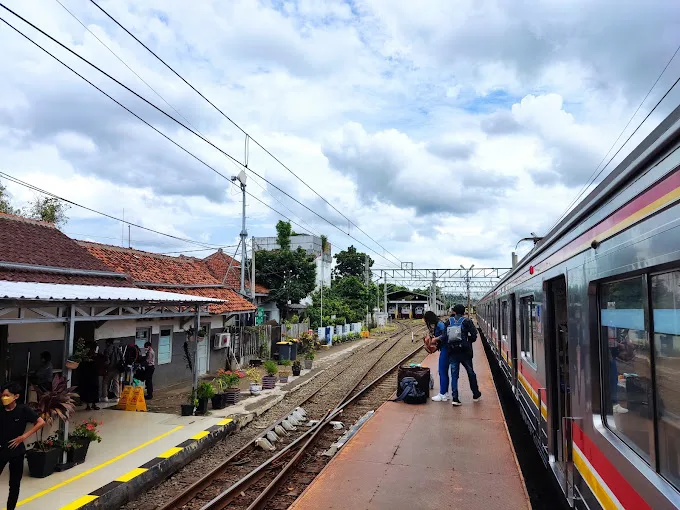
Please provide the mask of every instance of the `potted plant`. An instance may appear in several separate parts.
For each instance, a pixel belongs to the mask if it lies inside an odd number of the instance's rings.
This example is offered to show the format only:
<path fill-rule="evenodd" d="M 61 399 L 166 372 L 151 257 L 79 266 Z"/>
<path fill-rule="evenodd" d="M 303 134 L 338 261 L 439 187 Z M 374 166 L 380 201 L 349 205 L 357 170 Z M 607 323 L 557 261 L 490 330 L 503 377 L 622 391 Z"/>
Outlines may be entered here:
<path fill-rule="evenodd" d="M 77 464 L 84 462 L 91 442 L 95 441 L 99 443 L 102 439 L 98 432 L 97 427 L 102 425 L 102 421 L 98 422 L 92 418 L 88 418 L 79 424 L 68 436 L 69 441 L 66 442 L 67 458 L 68 462 L 74 462 Z M 73 448 L 67 448 L 70 444 Z"/>
<path fill-rule="evenodd" d="M 238 402 L 240 394 L 240 387 L 239 389 L 240 380 L 245 377 L 245 373 L 239 370 L 233 371 L 229 371 L 219 370 L 218 375 L 223 381 L 226 388 L 225 392 L 227 405 L 234 404 Z"/>
<path fill-rule="evenodd" d="M 249 390 L 252 395 L 258 395 L 261 391 L 262 387 L 261 386 L 262 377 L 258 369 L 254 367 L 252 367 L 246 371 L 246 376 L 249 380 Z"/>
<path fill-rule="evenodd" d="M 74 346 L 74 351 L 68 358 L 65 365 L 67 368 L 72 370 L 77 369 L 80 363 L 84 358 L 87 352 L 84 338 L 79 337 L 76 342 Z"/>
<path fill-rule="evenodd" d="M 193 391 L 187 394 L 187 402 L 181 405 L 181 416 L 193 416 L 194 410 L 198 405 L 198 401 L 196 397 L 196 393 L 197 392 Z"/>
<path fill-rule="evenodd" d="M 292 370 L 293 376 L 299 376 L 301 372 L 302 367 L 300 362 L 299 360 L 295 360 L 292 365 Z"/>
<path fill-rule="evenodd" d="M 315 353 L 314 349 L 309 349 L 305 354 L 304 359 L 304 363 L 305 369 L 309 369 L 308 370 L 312 369 L 313 363 L 313 361 L 315 357 Z"/>
<path fill-rule="evenodd" d="M 267 360 L 264 364 L 265 370 L 268 375 L 262 378 L 262 389 L 273 389 L 275 386 L 277 380 L 276 376 L 278 372 L 278 366 L 275 361 L 271 360 Z"/>
<path fill-rule="evenodd" d="M 291 372 L 290 367 L 292 363 L 290 360 L 282 360 L 281 363 L 282 367 L 279 371 L 279 382 L 283 383 L 287 383 L 288 382 L 288 378 Z"/>
<path fill-rule="evenodd" d="M 46 426 L 41 429 L 40 440 L 36 441 L 27 452 L 26 457 L 28 462 L 30 476 L 42 478 L 53 473 L 61 457 L 62 449 L 56 436 L 50 436 L 46 439 L 43 438 L 44 431 L 52 426 L 55 420 L 69 421 L 71 414 L 75 412 L 75 399 L 78 395 L 73 392 L 74 387 L 67 387 L 66 379 L 57 373 L 53 380 L 52 389 L 48 391 L 37 390 L 37 401 L 29 404 L 45 422 Z"/>
<path fill-rule="evenodd" d="M 215 392 L 213 386 L 207 382 L 203 382 L 198 385 L 198 387 L 196 391 L 196 395 L 198 402 L 196 413 L 203 415 L 207 413 L 208 407 L 208 401 L 214 396 Z"/>
<path fill-rule="evenodd" d="M 218 376 L 211 383 L 214 389 L 215 393 L 211 398 L 212 408 L 215 409 L 223 409 L 226 405 L 226 397 L 224 393 L 225 385 L 223 378 L 221 378 L 218 371 Z"/>

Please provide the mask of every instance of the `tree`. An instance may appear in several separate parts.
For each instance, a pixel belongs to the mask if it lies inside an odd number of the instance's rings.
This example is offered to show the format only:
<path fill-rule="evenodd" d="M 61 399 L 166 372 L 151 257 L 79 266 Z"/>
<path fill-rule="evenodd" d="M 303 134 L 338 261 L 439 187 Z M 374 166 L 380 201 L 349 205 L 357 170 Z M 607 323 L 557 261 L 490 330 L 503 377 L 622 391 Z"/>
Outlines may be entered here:
<path fill-rule="evenodd" d="M 353 276 L 359 278 L 363 281 L 365 272 L 365 262 L 366 254 L 358 251 L 352 244 L 347 250 L 342 250 L 335 255 L 336 265 L 333 272 L 335 278 L 340 279 L 349 276 Z M 373 265 L 374 261 L 368 256 L 369 269 Z"/>
<path fill-rule="evenodd" d="M 281 250 L 286 251 L 290 250 L 291 243 L 290 238 L 292 234 L 291 224 L 282 220 L 279 220 L 276 225 L 277 237 L 277 242 Z"/>
<path fill-rule="evenodd" d="M 37 197 L 30 203 L 25 215 L 31 219 L 40 220 L 54 224 L 58 228 L 60 228 L 69 220 L 65 212 L 71 207 L 58 199 L 50 197 Z"/>
<path fill-rule="evenodd" d="M 11 204 L 10 199 L 11 198 L 5 187 L 0 182 L 0 213 L 11 214 L 15 214 L 20 211 L 14 209 Z"/>

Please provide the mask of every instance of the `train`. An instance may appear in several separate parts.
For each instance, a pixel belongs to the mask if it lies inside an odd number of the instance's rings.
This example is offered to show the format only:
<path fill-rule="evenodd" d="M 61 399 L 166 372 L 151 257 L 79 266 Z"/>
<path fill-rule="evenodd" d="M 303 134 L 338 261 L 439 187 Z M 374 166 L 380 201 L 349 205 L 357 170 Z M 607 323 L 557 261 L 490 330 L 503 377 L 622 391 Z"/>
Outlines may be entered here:
<path fill-rule="evenodd" d="M 571 507 L 587 509 L 651 509 L 680 508 L 680 228 L 680 106 L 660 123 L 616 168 L 514 266 L 476 305 L 478 326 L 514 396 L 536 447 Z"/>

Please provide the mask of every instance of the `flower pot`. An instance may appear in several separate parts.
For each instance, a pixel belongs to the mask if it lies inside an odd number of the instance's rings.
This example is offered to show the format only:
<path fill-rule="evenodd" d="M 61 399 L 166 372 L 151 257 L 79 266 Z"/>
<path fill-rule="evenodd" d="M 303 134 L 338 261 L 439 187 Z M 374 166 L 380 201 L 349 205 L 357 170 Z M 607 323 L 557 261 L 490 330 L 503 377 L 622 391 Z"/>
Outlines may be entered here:
<path fill-rule="evenodd" d="M 301 372 L 301 366 L 297 366 L 292 368 L 292 374 L 295 376 L 299 376 Z"/>
<path fill-rule="evenodd" d="M 272 389 L 275 387 L 277 380 L 276 376 L 264 376 L 262 379 L 262 388 L 265 389 Z"/>
<path fill-rule="evenodd" d="M 233 405 L 237 403 L 240 399 L 240 388 L 227 388 L 224 393 L 227 406 L 228 405 Z"/>
<path fill-rule="evenodd" d="M 79 362 L 70 360 L 67 360 L 65 364 L 66 368 L 73 370 L 77 369 L 79 366 Z"/>
<path fill-rule="evenodd" d="M 192 416 L 194 411 L 194 405 L 192 404 L 181 404 L 181 416 Z"/>
<path fill-rule="evenodd" d="M 207 414 L 208 408 L 208 399 L 206 398 L 201 398 L 203 399 L 198 399 L 198 405 L 196 409 L 196 414 L 203 415 Z"/>
<path fill-rule="evenodd" d="M 67 462 L 73 462 L 77 464 L 83 463 L 85 461 L 89 446 L 91 440 L 87 439 L 74 439 L 72 442 L 79 444 L 81 446 L 79 448 L 71 449 L 67 451 Z"/>
<path fill-rule="evenodd" d="M 62 455 L 62 448 L 54 448 L 45 452 L 42 451 L 32 450 L 27 451 L 26 456 L 28 463 L 30 477 L 43 478 L 48 476 L 53 473 Z"/>
<path fill-rule="evenodd" d="M 304 361 L 304 365 L 305 369 L 310 370 L 312 369 L 313 363 L 313 359 L 305 359 Z"/>
<path fill-rule="evenodd" d="M 286 375 L 284 376 L 280 376 L 279 381 L 279 382 L 283 383 L 287 383 L 288 381 L 288 376 Z"/>
<path fill-rule="evenodd" d="M 260 384 L 251 382 L 249 387 L 251 395 L 257 395 L 261 392 L 262 388 Z"/>
<path fill-rule="evenodd" d="M 226 403 L 225 394 L 216 394 L 211 398 L 212 404 L 212 408 L 215 409 L 223 409 L 226 405 Z"/>

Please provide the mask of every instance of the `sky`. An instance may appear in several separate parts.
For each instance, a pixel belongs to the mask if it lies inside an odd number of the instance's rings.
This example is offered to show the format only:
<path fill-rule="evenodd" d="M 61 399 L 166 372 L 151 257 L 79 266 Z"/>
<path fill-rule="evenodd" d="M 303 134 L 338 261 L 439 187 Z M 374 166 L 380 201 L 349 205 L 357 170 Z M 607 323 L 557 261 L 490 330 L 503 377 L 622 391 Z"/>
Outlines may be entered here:
<path fill-rule="evenodd" d="M 425 0 L 243 0 L 186 2 L 182 0 L 98 0 L 99 4 L 165 61 L 253 138 L 246 148 L 245 135 L 93 5 L 80 0 L 30 0 L 3 0 L 4 4 L 215 144 L 252 170 L 309 208 L 304 208 L 252 173 L 247 173 L 247 191 L 299 224 L 294 231 L 327 235 L 335 252 L 352 244 L 371 255 L 379 269 L 408 261 L 421 268 L 508 267 L 517 242 L 531 233 L 545 234 L 590 178 L 680 43 L 680 9 L 675 1 L 617 2 L 610 0 L 496 0 Z M 241 194 L 228 179 L 242 169 L 224 154 L 152 108 L 1 8 L 0 16 L 224 176 L 220 176 L 157 133 L 5 25 L 0 22 L 0 171 L 96 210 L 191 242 L 182 241 L 130 227 L 131 246 L 142 250 L 207 255 L 206 245 L 234 247 L 241 229 Z M 121 222 L 72 206 L 64 231 L 74 238 L 127 246 L 128 229 Z M 616 150 L 680 75 L 680 54 L 671 63 L 610 155 Z M 614 160 L 602 177 L 680 103 L 680 93 L 674 88 Z M 248 234 L 269 237 L 280 215 L 250 197 L 246 198 Z M 18 207 L 37 197 L 34 192 L 0 177 Z M 288 167 L 281 166 L 252 140 L 258 142 Z M 532 245 L 526 242 L 518 251 L 525 253 Z"/>

